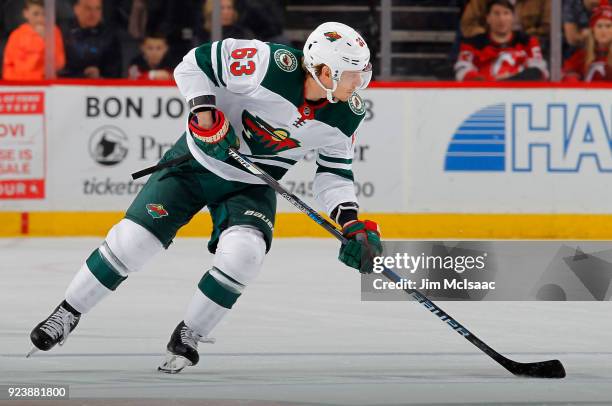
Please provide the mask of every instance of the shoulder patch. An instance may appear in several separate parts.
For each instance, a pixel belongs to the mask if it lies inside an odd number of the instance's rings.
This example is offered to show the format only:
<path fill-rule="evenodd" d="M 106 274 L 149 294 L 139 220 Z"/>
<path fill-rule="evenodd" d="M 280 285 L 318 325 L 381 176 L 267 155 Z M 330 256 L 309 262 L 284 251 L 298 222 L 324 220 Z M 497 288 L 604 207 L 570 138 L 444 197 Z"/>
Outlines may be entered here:
<path fill-rule="evenodd" d="M 275 62 L 280 69 L 286 72 L 292 72 L 296 70 L 298 66 L 298 62 L 296 56 L 292 53 L 285 49 L 279 48 L 274 52 L 273 57 Z"/>
<path fill-rule="evenodd" d="M 357 93 L 353 93 L 349 98 L 347 102 L 351 111 L 357 115 L 363 115 L 365 112 L 365 106 L 363 100 Z"/>

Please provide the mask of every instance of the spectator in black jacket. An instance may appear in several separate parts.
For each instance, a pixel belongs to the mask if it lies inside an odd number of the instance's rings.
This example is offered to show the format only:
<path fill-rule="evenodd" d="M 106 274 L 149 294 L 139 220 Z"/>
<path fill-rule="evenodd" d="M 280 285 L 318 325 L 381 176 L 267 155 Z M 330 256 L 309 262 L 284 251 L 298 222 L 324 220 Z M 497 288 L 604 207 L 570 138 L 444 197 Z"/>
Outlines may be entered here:
<path fill-rule="evenodd" d="M 284 16 L 284 2 L 280 0 L 236 0 L 236 8 L 239 14 L 238 24 L 250 30 L 254 33 L 254 38 L 264 41 L 286 44 L 291 45 L 290 41 L 284 33 L 284 27 L 285 23 Z"/>
<path fill-rule="evenodd" d="M 122 76 L 121 46 L 116 33 L 102 23 L 102 0 L 77 0 L 73 8 L 76 19 L 64 32 L 64 36 L 66 59 L 66 67 L 60 75 L 64 77 L 87 78 L 95 79 L 100 78 L 118 78 Z"/>
<path fill-rule="evenodd" d="M 153 33 L 146 36 L 142 42 L 140 47 L 141 53 L 132 59 L 129 65 L 128 72 L 128 78 L 138 80 L 171 80 L 173 72 L 174 66 L 170 61 L 168 57 L 168 53 L 169 49 L 166 37 L 160 33 Z"/>
<path fill-rule="evenodd" d="M 253 37 L 253 33 L 247 28 L 237 23 L 239 16 L 234 5 L 234 0 L 220 0 L 221 10 L 221 14 L 222 38 L 249 39 Z M 209 0 L 205 0 L 202 5 L 201 24 L 195 29 L 194 47 L 207 42 L 211 41 L 213 2 Z"/>
<path fill-rule="evenodd" d="M 191 49 L 194 35 L 193 30 L 197 17 L 200 13 L 200 6 L 201 0 L 133 0 L 131 6 L 128 25 L 128 31 L 131 37 L 141 41 L 147 33 L 156 33 L 163 34 L 167 39 L 169 47 L 168 59 L 173 64 L 178 64 L 186 53 Z"/>

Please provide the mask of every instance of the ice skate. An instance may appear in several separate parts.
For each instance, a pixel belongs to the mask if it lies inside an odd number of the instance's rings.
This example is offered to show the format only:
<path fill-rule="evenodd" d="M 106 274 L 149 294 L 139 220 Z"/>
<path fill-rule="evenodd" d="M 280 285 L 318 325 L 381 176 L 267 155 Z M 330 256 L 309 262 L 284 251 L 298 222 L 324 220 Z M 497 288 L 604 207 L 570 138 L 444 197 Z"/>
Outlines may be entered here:
<path fill-rule="evenodd" d="M 70 332 L 72 332 L 79 322 L 80 314 L 64 300 L 52 313 L 48 318 L 44 320 L 35 327 L 30 334 L 30 338 L 34 346 L 26 356 L 29 357 L 36 352 L 40 350 L 44 351 L 48 351 L 57 344 L 63 345 L 67 339 Z"/>
<path fill-rule="evenodd" d="M 198 334 L 185 325 L 182 320 L 175 329 L 167 346 L 167 351 L 166 358 L 162 364 L 158 368 L 159 371 L 166 373 L 174 374 L 179 372 L 188 366 L 193 366 L 197 364 L 199 360 L 199 355 L 197 350 L 198 342 L 209 343 L 215 343 L 214 338 L 207 338 Z"/>

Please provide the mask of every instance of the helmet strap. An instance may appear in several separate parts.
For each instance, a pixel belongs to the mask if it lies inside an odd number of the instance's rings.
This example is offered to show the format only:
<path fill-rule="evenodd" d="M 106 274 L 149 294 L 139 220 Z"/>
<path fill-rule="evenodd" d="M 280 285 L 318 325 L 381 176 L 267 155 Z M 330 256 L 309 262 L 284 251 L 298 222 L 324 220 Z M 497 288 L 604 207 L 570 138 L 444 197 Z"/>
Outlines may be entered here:
<path fill-rule="evenodd" d="M 307 68 L 312 77 L 315 81 L 322 89 L 326 91 L 326 96 L 327 100 L 331 103 L 337 103 L 338 100 L 334 98 L 333 93 L 336 90 L 337 86 L 337 81 L 332 78 L 332 89 L 329 89 L 325 87 L 319 79 L 314 71 L 315 70 L 310 67 Z"/>

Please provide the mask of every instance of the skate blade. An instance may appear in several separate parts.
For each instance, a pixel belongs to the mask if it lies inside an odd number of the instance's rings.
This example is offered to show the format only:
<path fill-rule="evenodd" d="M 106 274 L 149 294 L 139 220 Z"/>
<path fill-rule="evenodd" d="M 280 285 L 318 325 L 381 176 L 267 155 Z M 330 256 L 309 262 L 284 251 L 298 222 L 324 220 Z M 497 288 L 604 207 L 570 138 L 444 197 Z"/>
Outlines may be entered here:
<path fill-rule="evenodd" d="M 158 371 L 170 374 L 174 374 L 178 373 L 188 366 L 191 366 L 192 364 L 189 360 L 182 356 L 176 355 L 168 352 L 165 360 L 162 365 L 158 366 Z"/>
<path fill-rule="evenodd" d="M 32 349 L 26 354 L 26 358 L 30 358 L 33 354 L 39 351 L 40 350 L 36 347 L 32 347 Z"/>

